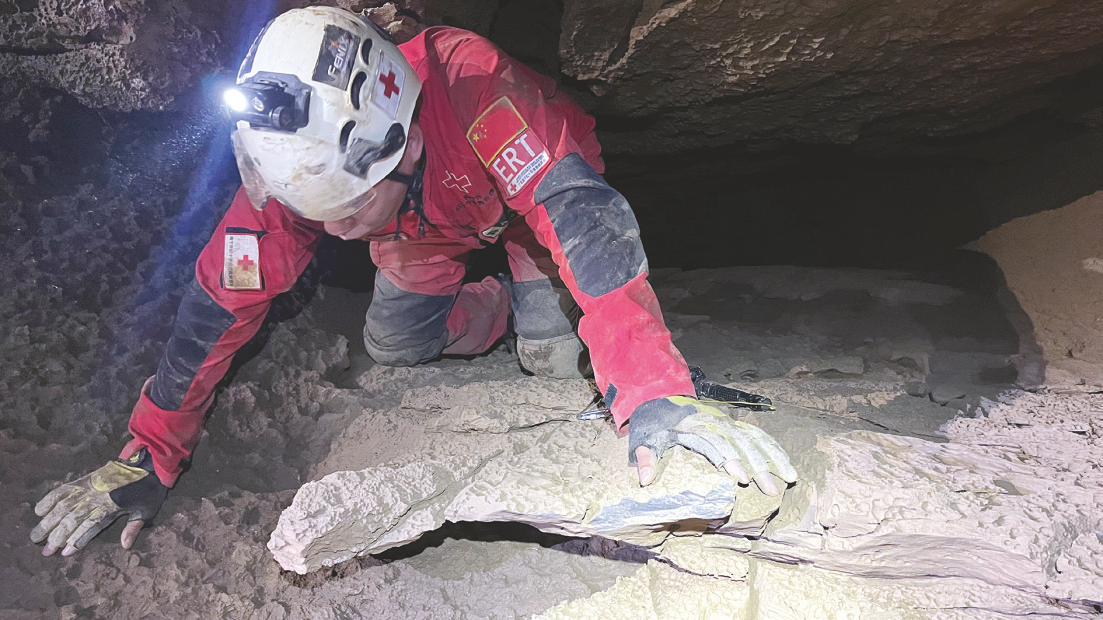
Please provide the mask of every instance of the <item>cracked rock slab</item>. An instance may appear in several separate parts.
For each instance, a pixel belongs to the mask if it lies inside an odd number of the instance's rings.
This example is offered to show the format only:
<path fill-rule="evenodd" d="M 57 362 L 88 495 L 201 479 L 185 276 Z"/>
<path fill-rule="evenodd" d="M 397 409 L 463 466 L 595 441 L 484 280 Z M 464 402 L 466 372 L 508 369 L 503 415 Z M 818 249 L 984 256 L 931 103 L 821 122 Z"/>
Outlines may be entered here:
<path fill-rule="evenodd" d="M 717 471 L 705 459 L 681 449 L 670 450 L 662 465 L 665 469 L 655 484 L 643 489 L 627 460 L 627 440 L 602 421 L 576 421 L 573 416 L 593 398 L 586 381 L 558 381 L 532 378 L 512 381 L 484 382 L 447 390 L 437 387 L 410 391 L 391 419 L 430 428 L 413 451 L 418 459 L 377 465 L 357 472 L 337 472 L 304 486 L 281 517 L 268 545 L 275 558 L 285 569 L 303 573 L 411 541 L 448 521 L 517 521 L 549 533 L 584 537 L 599 536 L 647 546 L 658 544 L 675 531 L 691 533 L 725 526 L 737 502 L 734 479 Z M 759 532 L 766 519 L 762 515 L 740 514 L 734 528 Z M 751 503 L 768 513 L 776 510 L 776 502 Z M 741 488 L 739 494 L 760 495 L 757 490 Z"/>

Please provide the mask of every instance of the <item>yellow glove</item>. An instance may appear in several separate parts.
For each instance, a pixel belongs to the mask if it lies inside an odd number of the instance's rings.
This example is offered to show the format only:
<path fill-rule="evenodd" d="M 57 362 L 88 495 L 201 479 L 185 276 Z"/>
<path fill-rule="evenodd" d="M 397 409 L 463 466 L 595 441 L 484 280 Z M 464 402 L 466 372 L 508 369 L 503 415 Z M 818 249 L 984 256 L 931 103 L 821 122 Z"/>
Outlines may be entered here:
<path fill-rule="evenodd" d="M 154 473 L 151 457 L 144 448 L 128 460 L 114 460 L 93 472 L 73 482 L 63 484 L 46 495 L 35 507 L 36 514 L 44 519 L 30 532 L 31 541 L 38 543 L 47 540 L 43 555 L 50 556 L 65 544 L 62 556 L 68 556 L 83 548 L 87 543 L 120 516 L 127 515 L 129 523 L 120 540 L 124 548 L 130 548 L 143 524 L 155 516 L 169 491 Z"/>
<path fill-rule="evenodd" d="M 764 494 L 777 495 L 779 491 L 771 476 L 775 475 L 786 483 L 793 483 L 799 478 L 787 455 L 775 439 L 757 427 L 733 419 L 718 409 L 686 396 L 672 396 L 646 402 L 635 410 L 629 421 L 630 461 L 637 466 L 642 487 L 650 484 L 656 476 L 656 464 L 666 450 L 676 445 L 680 445 L 705 457 L 717 467 L 736 477 L 742 484 L 749 484 L 753 480 Z"/>

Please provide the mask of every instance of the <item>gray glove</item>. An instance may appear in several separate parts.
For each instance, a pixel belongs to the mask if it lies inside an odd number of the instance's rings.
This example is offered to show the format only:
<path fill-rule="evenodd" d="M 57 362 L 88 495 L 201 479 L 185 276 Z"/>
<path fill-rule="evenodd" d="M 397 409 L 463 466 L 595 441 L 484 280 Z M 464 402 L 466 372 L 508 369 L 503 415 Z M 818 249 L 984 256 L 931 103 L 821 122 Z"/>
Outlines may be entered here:
<path fill-rule="evenodd" d="M 93 472 L 73 482 L 63 484 L 46 495 L 35 507 L 35 513 L 44 519 L 30 532 L 31 540 L 36 543 L 47 541 L 43 554 L 49 556 L 65 545 L 62 555 L 68 556 L 83 548 L 88 542 L 122 515 L 127 515 L 129 523 L 122 536 L 122 545 L 129 549 L 143 523 L 153 518 L 159 510 L 168 492 L 154 472 L 150 455 L 143 449 L 128 460 L 114 460 Z"/>
<path fill-rule="evenodd" d="M 775 475 L 787 483 L 795 482 L 799 478 L 788 457 L 777 441 L 759 428 L 731 418 L 720 410 L 686 396 L 673 396 L 646 402 L 635 410 L 629 421 L 629 459 L 639 470 L 641 486 L 645 486 L 654 480 L 657 462 L 666 450 L 676 445 L 682 446 L 705 457 L 717 467 L 736 477 L 742 484 L 749 484 L 753 479 L 763 493 L 775 495 L 779 492 L 770 474 Z"/>

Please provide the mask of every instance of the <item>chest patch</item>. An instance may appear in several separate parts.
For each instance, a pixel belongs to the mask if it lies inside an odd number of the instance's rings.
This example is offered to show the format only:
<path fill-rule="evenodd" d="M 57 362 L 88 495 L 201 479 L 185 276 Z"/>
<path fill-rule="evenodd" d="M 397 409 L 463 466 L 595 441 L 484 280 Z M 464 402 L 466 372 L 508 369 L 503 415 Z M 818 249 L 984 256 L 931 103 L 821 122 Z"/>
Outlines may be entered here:
<path fill-rule="evenodd" d="M 551 160 L 551 155 L 537 134 L 528 126 L 508 97 L 502 97 L 489 106 L 470 127 L 467 133 L 467 139 L 483 164 L 497 178 L 504 190 L 507 198 L 517 195 Z"/>
<path fill-rule="evenodd" d="M 235 290 L 262 290 L 259 256 L 259 245 L 257 236 L 249 234 L 225 234 L 224 239 L 224 254 L 223 285 L 226 289 Z"/>

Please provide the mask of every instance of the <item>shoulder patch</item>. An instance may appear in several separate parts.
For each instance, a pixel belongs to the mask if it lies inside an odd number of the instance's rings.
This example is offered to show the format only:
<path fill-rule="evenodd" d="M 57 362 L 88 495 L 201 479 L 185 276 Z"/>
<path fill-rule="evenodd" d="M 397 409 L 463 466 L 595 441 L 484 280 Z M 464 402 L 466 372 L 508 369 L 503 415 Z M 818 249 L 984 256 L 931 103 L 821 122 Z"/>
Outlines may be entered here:
<path fill-rule="evenodd" d="M 551 161 L 551 156 L 541 139 L 527 124 L 508 97 L 503 96 L 485 109 L 468 130 L 467 139 L 483 164 L 499 181 L 505 190 L 506 197 L 514 196 Z"/>
<path fill-rule="evenodd" d="M 224 255 L 223 284 L 224 288 L 232 290 L 262 290 L 260 269 L 259 244 L 257 235 L 247 234 L 224 234 Z"/>

